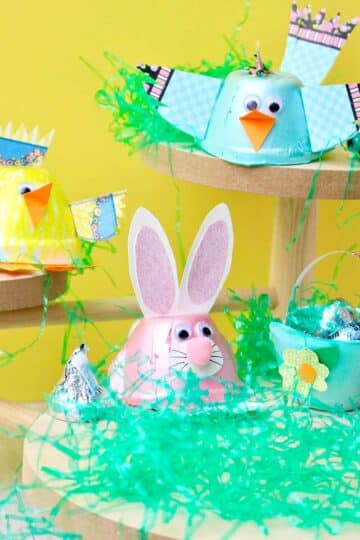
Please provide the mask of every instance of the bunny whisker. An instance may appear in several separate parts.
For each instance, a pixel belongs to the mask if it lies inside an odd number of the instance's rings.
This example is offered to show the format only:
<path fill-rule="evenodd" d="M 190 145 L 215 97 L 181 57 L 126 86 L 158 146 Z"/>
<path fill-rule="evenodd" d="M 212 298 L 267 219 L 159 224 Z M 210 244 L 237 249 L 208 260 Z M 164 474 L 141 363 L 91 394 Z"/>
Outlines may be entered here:
<path fill-rule="evenodd" d="M 220 362 L 218 362 L 214 360 L 211 358 L 210 357 L 210 362 L 211 362 L 220 366 L 222 366 L 222 363 Z"/>
<path fill-rule="evenodd" d="M 176 352 L 180 354 L 185 357 L 187 356 L 185 351 L 178 350 L 176 349 L 172 349 L 171 352 Z"/>
<path fill-rule="evenodd" d="M 173 368 L 180 365 L 185 364 L 187 363 L 184 361 L 180 361 L 176 363 L 171 365 L 172 369 Z"/>

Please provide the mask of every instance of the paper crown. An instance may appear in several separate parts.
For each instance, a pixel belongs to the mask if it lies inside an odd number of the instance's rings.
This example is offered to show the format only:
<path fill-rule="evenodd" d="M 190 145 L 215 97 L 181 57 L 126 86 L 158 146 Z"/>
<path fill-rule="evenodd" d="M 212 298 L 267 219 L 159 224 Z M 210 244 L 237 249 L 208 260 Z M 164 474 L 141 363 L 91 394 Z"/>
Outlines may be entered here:
<path fill-rule="evenodd" d="M 312 19 L 309 7 L 300 10 L 293 1 L 286 51 L 278 74 L 261 69 L 262 63 L 258 55 L 256 68 L 231 72 L 225 80 L 218 78 L 155 65 L 142 64 L 137 67 L 149 77 L 144 83 L 145 91 L 159 102 L 158 113 L 176 128 L 192 136 L 200 147 L 212 155 L 231 162 L 246 165 L 284 165 L 309 162 L 357 135 L 360 116 L 360 87 L 358 83 L 320 86 L 321 82 L 333 64 L 341 48 L 360 19 L 355 17 L 349 22 L 340 25 L 339 14 L 326 23 L 324 8 Z"/>
<path fill-rule="evenodd" d="M 286 51 L 280 71 L 296 74 L 304 84 L 320 83 L 324 78 L 334 63 L 339 53 L 353 30 L 360 21 L 360 17 L 354 17 L 350 21 L 341 23 L 339 11 L 333 18 L 326 20 L 326 9 L 322 8 L 313 18 L 309 4 L 301 10 L 298 6 L 295 0 L 292 6 Z"/>
<path fill-rule="evenodd" d="M 290 27 L 289 34 L 304 40 L 322 44 L 340 49 L 355 27 L 360 21 L 359 17 L 354 18 L 347 22 L 340 24 L 340 15 L 339 11 L 332 19 L 326 21 L 326 9 L 322 8 L 312 19 L 310 4 L 303 9 L 299 9 L 296 1 L 293 1 L 290 19 Z"/>
<path fill-rule="evenodd" d="M 10 122 L 5 126 L 0 126 L 0 165 L 13 166 L 17 166 L 40 165 L 50 145 L 55 132 L 53 130 L 44 136 L 40 136 L 38 126 L 34 127 L 31 131 L 27 130 L 23 125 L 14 130 L 12 123 Z"/>

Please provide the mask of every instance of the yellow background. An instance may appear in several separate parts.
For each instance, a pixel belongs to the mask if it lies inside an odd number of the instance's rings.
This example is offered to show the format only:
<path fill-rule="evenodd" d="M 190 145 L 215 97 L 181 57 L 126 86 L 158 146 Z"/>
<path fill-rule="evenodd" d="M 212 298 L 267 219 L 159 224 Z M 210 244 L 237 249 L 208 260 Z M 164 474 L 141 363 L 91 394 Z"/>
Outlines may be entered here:
<path fill-rule="evenodd" d="M 102 55 L 104 51 L 110 51 L 131 64 L 146 62 L 171 66 L 186 63 L 196 64 L 206 57 L 220 63 L 227 48 L 222 35 L 230 35 L 243 16 L 244 0 L 230 0 L 63 0 L 59 2 L 44 0 L 1 2 L 1 26 L 0 39 L 1 81 L 0 118 L 2 124 L 11 119 L 16 124 L 23 122 L 30 127 L 38 123 L 44 131 L 55 128 L 56 134 L 45 165 L 63 185 L 71 201 L 122 188 L 128 188 L 127 217 L 120 236 L 115 242 L 118 250 L 115 256 L 97 251 L 97 262 L 109 272 L 116 282 L 115 288 L 101 268 L 73 280 L 73 288 L 81 298 L 98 298 L 131 294 L 131 286 L 128 275 L 126 249 L 128 223 L 135 209 L 140 205 L 146 206 L 158 216 L 164 225 L 175 248 L 175 191 L 172 179 L 146 168 L 137 156 L 128 157 L 127 149 L 115 143 L 108 129 L 110 115 L 95 104 L 94 93 L 100 86 L 100 80 L 79 60 L 80 55 L 107 76 L 112 72 Z M 182 196 L 184 240 L 187 250 L 205 213 L 215 204 L 224 201 L 231 207 L 236 233 L 236 241 L 233 266 L 227 284 L 233 287 L 267 283 L 274 198 L 215 190 L 179 181 Z M 24 400 L 40 399 L 44 392 L 49 392 L 62 373 L 60 359 L 64 327 L 48 327 L 39 341 L 28 351 L 16 357 L 10 365 L 0 370 L 0 398 Z M 287 32 L 290 0 L 253 0 L 250 18 L 242 33 L 242 40 L 252 55 L 256 42 L 260 40 L 264 57 L 272 59 L 276 68 L 280 63 Z M 347 227 L 340 227 L 345 218 L 359 210 L 358 202 L 347 203 L 343 212 L 337 217 L 338 202 L 322 202 L 317 250 L 319 254 L 333 249 L 346 248 L 359 239 L 359 220 Z M 360 81 L 360 29 L 356 29 L 326 81 L 333 83 Z M 12 351 L 32 340 L 37 335 L 38 329 L 1 331 L 0 348 Z M 116 343 L 126 336 L 129 324 L 115 322 L 98 325 L 109 342 Z M 323 0 L 332 16 L 340 7 L 344 17 L 358 16 L 354 0 Z M 93 330 L 87 330 L 85 337 L 91 347 L 90 358 L 95 362 L 106 353 L 107 347 Z M 358 291 L 359 272 L 354 264 L 347 270 L 346 291 Z M 328 278 L 332 260 L 321 267 L 320 278 Z M 79 338 L 75 333 L 70 339 L 69 347 L 77 347 Z M 313 1 L 313 11 L 322 7 L 322 2 Z"/>

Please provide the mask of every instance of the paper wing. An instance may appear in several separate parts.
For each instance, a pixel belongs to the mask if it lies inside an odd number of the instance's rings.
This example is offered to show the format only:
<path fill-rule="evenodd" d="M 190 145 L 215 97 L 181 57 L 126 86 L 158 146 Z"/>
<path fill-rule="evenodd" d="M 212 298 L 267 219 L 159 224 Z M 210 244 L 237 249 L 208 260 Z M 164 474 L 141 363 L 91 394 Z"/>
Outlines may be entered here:
<path fill-rule="evenodd" d="M 161 116 L 177 128 L 198 139 L 203 139 L 218 95 L 223 82 L 221 79 L 168 68 L 163 66 L 158 66 L 143 64 L 137 67 L 153 79 L 154 83 L 145 83 L 145 89 L 148 94 L 160 102 L 158 111 Z"/>
<path fill-rule="evenodd" d="M 325 21 L 326 13 L 325 7 L 313 17 L 309 5 L 301 9 L 297 7 L 297 2 L 293 1 L 290 19 L 289 33 L 284 56 L 280 69 L 283 72 L 290 73 L 299 77 L 303 84 L 308 85 L 320 84 L 328 73 L 349 36 L 359 22 L 360 18 L 355 18 L 345 23 L 340 23 L 339 13 L 329 21 Z"/>
<path fill-rule="evenodd" d="M 357 122 L 360 118 L 360 84 L 356 84 L 302 87 L 301 89 L 311 144 L 312 150 L 314 152 L 324 151 L 332 148 L 356 135 L 358 129 Z"/>
<path fill-rule="evenodd" d="M 123 210 L 125 206 L 123 201 L 125 194 L 124 190 L 110 194 L 74 203 L 70 205 L 75 225 L 79 238 L 92 242 L 104 240 L 107 240 L 116 235 L 119 227 L 120 220 L 123 216 Z"/>

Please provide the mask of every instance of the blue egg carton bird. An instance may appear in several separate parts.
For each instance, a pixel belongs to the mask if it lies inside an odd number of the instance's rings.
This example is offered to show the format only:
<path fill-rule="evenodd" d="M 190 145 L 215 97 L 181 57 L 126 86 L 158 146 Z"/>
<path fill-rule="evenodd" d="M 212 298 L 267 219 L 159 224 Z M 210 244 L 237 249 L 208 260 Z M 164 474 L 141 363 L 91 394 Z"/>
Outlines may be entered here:
<path fill-rule="evenodd" d="M 137 67 L 150 77 L 144 86 L 147 93 L 159 102 L 158 113 L 172 125 L 193 137 L 201 148 L 210 154 L 227 161 L 246 166 L 261 165 L 290 165 L 310 162 L 357 135 L 359 127 L 360 111 L 360 85 L 356 83 L 325 85 L 321 84 L 356 25 L 360 22 L 360 18 L 354 18 L 346 23 L 340 23 L 340 13 L 327 22 L 325 8 L 313 17 L 309 7 L 300 10 L 294 0 L 292 6 L 287 44 L 279 72 L 272 72 L 263 65 L 259 51 L 255 54 L 256 65 L 246 70 L 232 71 L 225 80 L 161 66 L 144 64 Z"/>

